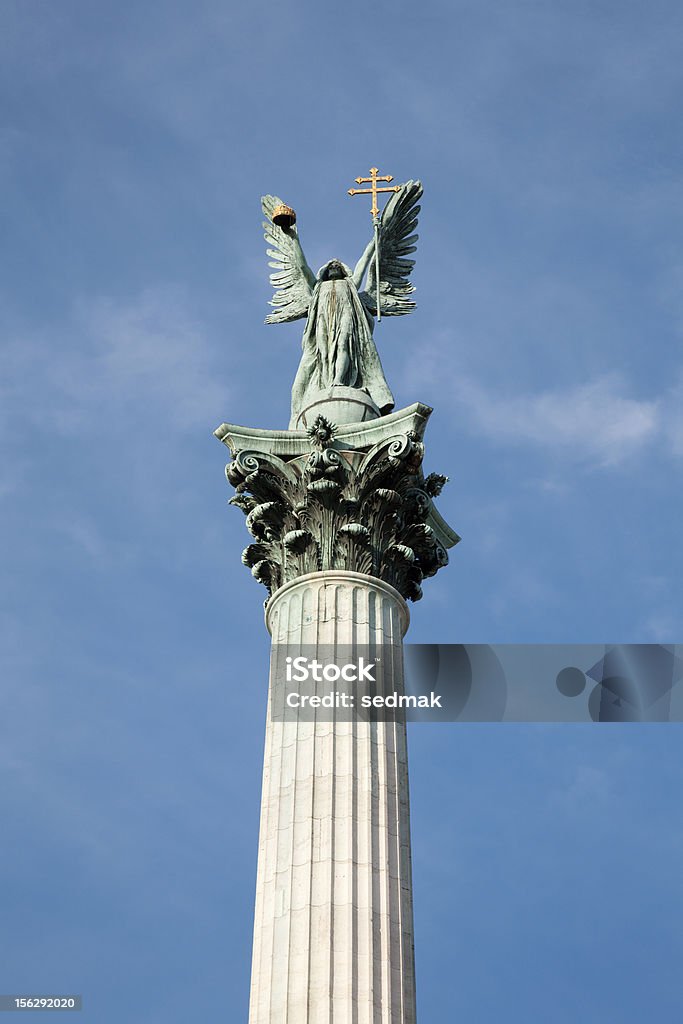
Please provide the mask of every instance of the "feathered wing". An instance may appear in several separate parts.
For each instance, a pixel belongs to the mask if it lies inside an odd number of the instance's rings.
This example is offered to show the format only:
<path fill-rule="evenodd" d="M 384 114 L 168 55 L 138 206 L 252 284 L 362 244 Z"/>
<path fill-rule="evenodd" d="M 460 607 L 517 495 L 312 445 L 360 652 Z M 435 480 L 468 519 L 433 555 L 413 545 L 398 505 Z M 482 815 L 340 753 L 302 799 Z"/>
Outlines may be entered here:
<path fill-rule="evenodd" d="M 268 303 L 276 309 L 266 317 L 265 323 L 277 323 L 293 321 L 306 316 L 316 279 L 306 261 L 295 226 L 285 229 L 272 222 L 273 210 L 283 202 L 277 196 L 266 195 L 261 198 L 262 211 L 267 220 L 262 223 L 265 231 L 264 238 L 268 244 L 267 255 L 272 258 L 268 265 L 275 270 L 270 275 L 270 282 L 274 290 L 273 299 Z"/>
<path fill-rule="evenodd" d="M 416 230 L 420 208 L 418 204 L 423 192 L 420 181 L 410 181 L 401 186 L 400 190 L 392 195 L 382 214 L 379 239 L 380 302 L 382 316 L 403 315 L 411 312 L 417 304 L 407 297 L 415 290 L 408 280 L 416 261 L 406 258 L 416 251 L 417 234 Z M 376 267 L 374 257 L 369 264 L 367 283 L 363 298 L 369 309 L 376 315 L 377 297 Z"/>

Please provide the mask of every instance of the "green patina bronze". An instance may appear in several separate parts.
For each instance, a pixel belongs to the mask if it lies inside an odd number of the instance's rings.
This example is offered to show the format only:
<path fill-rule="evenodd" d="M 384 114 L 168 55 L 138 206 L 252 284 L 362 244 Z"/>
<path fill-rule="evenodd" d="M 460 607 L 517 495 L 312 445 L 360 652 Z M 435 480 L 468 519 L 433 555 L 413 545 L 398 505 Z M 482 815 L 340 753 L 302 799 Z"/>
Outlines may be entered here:
<path fill-rule="evenodd" d="M 407 257 L 415 250 L 417 219 L 422 188 L 418 181 L 399 186 L 384 209 L 380 227 L 353 271 L 339 260 L 328 261 L 315 277 L 306 261 L 295 229 L 295 212 L 274 195 L 262 198 L 274 296 L 267 324 L 306 318 L 302 359 L 294 382 L 289 430 L 268 430 L 223 423 L 214 433 L 231 451 L 232 459 L 226 469 L 227 480 L 237 492 L 230 502 L 242 510 L 254 541 L 243 551 L 243 561 L 271 595 L 286 584 L 312 572 L 340 570 L 369 574 L 393 586 L 405 599 L 420 600 L 423 582 L 448 563 L 448 552 L 460 539 L 441 517 L 434 503 L 447 478 L 437 473 L 423 474 L 424 432 L 431 409 L 420 402 L 392 413 L 394 403 L 373 339 L 374 318 L 379 308 L 384 316 L 409 314 L 414 308 L 409 277 L 415 262 Z"/>
<path fill-rule="evenodd" d="M 302 342 L 303 354 L 293 385 L 290 428 L 296 429 L 303 413 L 321 396 L 328 396 L 335 387 L 352 388 L 369 396 L 376 407 L 376 415 L 385 415 L 394 408 L 394 399 L 385 377 L 373 337 L 374 318 L 380 311 L 382 316 L 406 315 L 416 307 L 409 297 L 414 290 L 409 278 L 415 262 L 408 257 L 416 250 L 416 230 L 422 186 L 420 182 L 409 181 L 393 194 L 381 216 L 378 229 L 353 270 L 338 259 L 329 260 L 315 275 L 307 263 L 294 223 L 274 223 L 273 214 L 283 203 L 277 196 L 262 196 L 265 236 L 273 270 L 269 278 L 275 292 L 271 304 L 276 310 L 266 318 L 266 323 L 280 323 L 307 318 Z"/>
<path fill-rule="evenodd" d="M 394 586 L 405 598 L 416 601 L 422 596 L 421 583 L 448 563 L 447 551 L 460 539 L 439 514 L 433 501 L 448 479 L 438 473 L 423 474 L 424 433 L 431 409 L 417 402 L 412 406 L 373 421 L 337 427 L 319 414 L 307 431 L 264 431 L 223 424 L 214 433 L 232 451 L 233 459 L 226 468 L 227 479 L 237 492 L 230 502 L 245 513 L 247 526 L 255 541 L 243 551 L 243 560 L 257 580 L 265 585 L 270 595 L 286 583 L 310 572 L 334 569 L 368 573 Z"/>

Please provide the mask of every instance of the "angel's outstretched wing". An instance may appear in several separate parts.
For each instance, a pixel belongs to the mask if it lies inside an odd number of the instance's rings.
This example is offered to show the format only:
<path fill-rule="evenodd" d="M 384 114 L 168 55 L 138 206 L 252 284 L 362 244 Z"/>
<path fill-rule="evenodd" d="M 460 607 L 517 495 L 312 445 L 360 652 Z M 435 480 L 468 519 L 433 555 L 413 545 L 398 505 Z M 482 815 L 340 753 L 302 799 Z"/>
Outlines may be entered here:
<path fill-rule="evenodd" d="M 267 195 L 261 198 L 262 211 L 267 220 L 262 223 L 265 230 L 264 237 L 269 246 L 266 252 L 271 259 L 269 266 L 275 270 L 270 275 L 270 282 L 274 290 L 273 298 L 269 303 L 276 310 L 266 317 L 265 323 L 277 323 L 293 321 L 306 316 L 316 278 L 307 263 L 299 241 L 296 227 L 283 228 L 272 222 L 272 213 L 278 205 L 282 205 L 282 200 L 275 196 Z"/>
<path fill-rule="evenodd" d="M 418 236 L 415 232 L 420 208 L 418 204 L 423 192 L 420 181 L 408 181 L 391 197 L 382 214 L 379 241 L 380 302 L 382 316 L 403 315 L 412 312 L 416 303 L 407 297 L 415 290 L 409 280 L 415 261 L 407 257 L 416 250 Z M 377 297 L 376 263 L 372 258 L 369 265 L 366 291 L 363 296 L 372 313 L 376 313 Z"/>

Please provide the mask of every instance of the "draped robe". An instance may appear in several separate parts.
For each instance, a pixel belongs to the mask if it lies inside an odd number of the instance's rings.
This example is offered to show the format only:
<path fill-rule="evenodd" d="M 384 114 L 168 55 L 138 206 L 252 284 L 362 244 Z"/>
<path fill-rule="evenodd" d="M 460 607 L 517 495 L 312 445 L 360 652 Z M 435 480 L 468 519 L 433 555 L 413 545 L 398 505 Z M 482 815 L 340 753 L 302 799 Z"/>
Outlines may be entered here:
<path fill-rule="evenodd" d="M 360 389 L 367 393 L 384 415 L 394 407 L 394 399 L 386 381 L 379 356 L 372 335 L 373 317 L 364 304 L 354 283 L 350 269 L 337 261 L 331 261 L 319 271 L 308 311 L 308 316 L 302 342 L 303 353 L 292 390 L 292 422 L 314 398 L 316 394 L 337 385 Z M 332 263 L 343 267 L 344 277 L 328 278 L 328 270 Z"/>

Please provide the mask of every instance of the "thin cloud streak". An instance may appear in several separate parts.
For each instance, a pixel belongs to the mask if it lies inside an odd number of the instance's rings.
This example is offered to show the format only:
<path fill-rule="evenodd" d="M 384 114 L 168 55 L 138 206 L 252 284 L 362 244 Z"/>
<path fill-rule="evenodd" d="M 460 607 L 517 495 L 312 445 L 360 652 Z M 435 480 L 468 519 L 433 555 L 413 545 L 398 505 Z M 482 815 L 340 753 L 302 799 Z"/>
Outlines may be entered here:
<path fill-rule="evenodd" d="M 512 396 L 493 393 L 471 379 L 461 379 L 457 388 L 457 402 L 470 420 L 471 429 L 495 441 L 507 443 L 528 443 L 555 450 L 603 465 L 615 465 L 637 452 L 661 431 L 660 403 L 626 397 L 623 381 L 616 375 L 606 375 L 576 387 Z"/>
<path fill-rule="evenodd" d="M 220 410 L 226 403 L 225 375 L 213 367 L 219 356 L 209 339 L 206 327 L 189 311 L 181 293 L 169 287 L 148 289 L 124 302 L 98 296 L 78 303 L 70 320 L 51 333 L 34 329 L 17 335 L 4 349 L 1 371 L 6 382 L 3 395 L 4 428 L 10 431 L 21 422 L 44 426 L 48 415 L 50 429 L 68 435 L 84 429 L 121 430 L 157 413 L 162 418 L 161 429 L 183 432 L 200 425 L 205 428 L 210 409 Z"/>
<path fill-rule="evenodd" d="M 449 406 L 450 416 L 466 422 L 469 432 L 501 445 L 531 445 L 550 453 L 555 457 L 600 466 L 620 465 L 655 441 L 664 442 L 670 453 L 679 454 L 678 441 L 683 432 L 673 420 L 675 403 L 672 394 L 650 399 L 631 397 L 627 383 L 621 374 L 606 372 L 587 381 L 560 388 L 526 391 L 520 386 L 506 390 L 500 385 L 486 385 L 473 373 L 455 366 L 460 353 L 453 354 L 442 338 L 433 344 L 424 346 L 418 366 L 411 365 L 405 375 L 411 382 L 432 391 L 443 388 L 445 379 L 449 381 L 452 399 Z"/>

